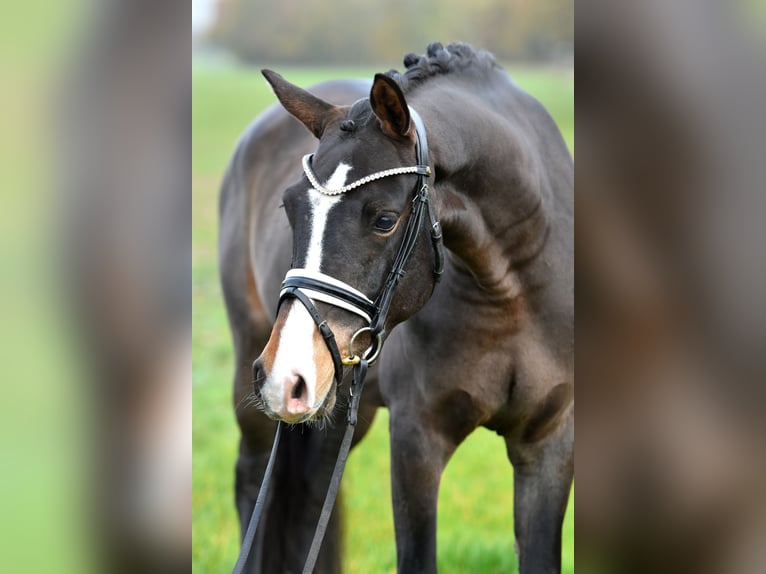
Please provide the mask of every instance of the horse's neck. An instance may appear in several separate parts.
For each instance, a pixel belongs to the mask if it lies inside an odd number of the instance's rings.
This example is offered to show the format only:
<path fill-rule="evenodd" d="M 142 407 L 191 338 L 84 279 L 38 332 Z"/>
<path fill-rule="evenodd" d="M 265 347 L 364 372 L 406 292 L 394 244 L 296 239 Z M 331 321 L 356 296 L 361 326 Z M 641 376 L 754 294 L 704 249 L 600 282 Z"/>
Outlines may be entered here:
<path fill-rule="evenodd" d="M 445 245 L 450 250 L 455 269 L 459 272 L 469 271 L 480 291 L 508 300 L 519 296 L 525 285 L 547 280 L 546 274 L 555 273 L 545 261 L 545 253 L 565 238 L 560 229 L 552 230 L 553 211 L 560 208 L 551 189 L 546 186 L 541 164 L 522 136 L 493 128 L 489 117 L 479 119 L 485 123 L 468 137 L 442 135 L 442 145 L 434 145 L 434 156 L 437 166 L 436 202 L 444 231 Z"/>
<path fill-rule="evenodd" d="M 497 201 L 477 200 L 464 190 L 450 186 L 443 186 L 436 191 L 442 197 L 440 216 L 444 232 L 444 240 L 454 266 L 460 271 L 469 271 L 478 287 L 484 292 L 505 298 L 511 299 L 520 294 L 522 277 L 538 270 L 537 262 L 548 246 L 550 235 L 550 221 L 542 198 L 521 201 L 513 208 L 511 198 L 502 198 Z"/>

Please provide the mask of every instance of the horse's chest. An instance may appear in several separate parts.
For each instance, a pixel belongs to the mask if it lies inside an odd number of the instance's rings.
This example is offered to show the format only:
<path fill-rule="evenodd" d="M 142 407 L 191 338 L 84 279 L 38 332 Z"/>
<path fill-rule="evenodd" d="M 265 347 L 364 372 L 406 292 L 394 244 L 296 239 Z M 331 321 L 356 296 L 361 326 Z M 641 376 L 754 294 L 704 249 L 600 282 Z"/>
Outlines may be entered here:
<path fill-rule="evenodd" d="M 492 340 L 483 342 L 457 330 L 445 329 L 428 332 L 404 326 L 388 342 L 383 357 L 381 373 L 381 390 L 385 401 L 389 406 L 406 404 L 412 408 L 456 421 L 477 423 L 490 417 L 507 402 L 514 372 L 513 345 L 509 337 L 496 337 Z"/>

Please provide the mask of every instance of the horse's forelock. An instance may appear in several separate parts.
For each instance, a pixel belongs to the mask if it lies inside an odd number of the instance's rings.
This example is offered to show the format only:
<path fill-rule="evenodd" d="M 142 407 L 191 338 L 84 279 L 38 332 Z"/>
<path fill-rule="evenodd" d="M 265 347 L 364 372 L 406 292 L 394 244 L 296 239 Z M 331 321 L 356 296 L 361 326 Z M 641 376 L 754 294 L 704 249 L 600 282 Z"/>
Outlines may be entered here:
<path fill-rule="evenodd" d="M 358 100 L 350 106 L 346 114 L 346 120 L 353 122 L 355 128 L 363 127 L 369 123 L 374 117 L 368 98 L 365 97 Z"/>

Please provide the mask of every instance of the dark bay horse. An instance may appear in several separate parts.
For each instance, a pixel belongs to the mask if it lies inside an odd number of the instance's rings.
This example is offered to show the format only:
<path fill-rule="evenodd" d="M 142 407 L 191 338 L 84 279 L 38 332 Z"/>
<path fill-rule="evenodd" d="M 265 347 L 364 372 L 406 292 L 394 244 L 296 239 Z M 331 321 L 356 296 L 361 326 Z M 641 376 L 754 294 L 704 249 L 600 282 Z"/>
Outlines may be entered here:
<path fill-rule="evenodd" d="M 280 283 L 290 269 L 350 287 L 376 305 L 412 213 L 417 175 L 388 171 L 416 165 L 416 115 L 423 120 L 430 150 L 431 206 L 441 223 L 446 250 L 443 275 L 437 284 L 429 226 L 423 227 L 396 290 L 384 326 L 388 336 L 377 363 L 370 371 L 354 440 L 361 440 L 380 405 L 390 410 L 392 493 L 399 572 L 435 573 L 437 496 L 441 474 L 457 446 L 480 424 L 502 435 L 514 472 L 515 534 L 521 574 L 560 572 L 561 528 L 573 477 L 574 304 L 573 299 L 573 162 L 557 127 L 541 104 L 519 88 L 489 54 L 464 44 L 432 45 L 425 56 L 406 55 L 404 73 L 377 74 L 373 82 L 333 81 L 303 91 L 269 70 L 264 73 L 282 105 L 269 108 L 251 125 L 240 140 L 225 177 L 220 200 L 220 270 L 237 355 L 234 401 L 242 438 L 236 470 L 236 500 L 244 532 L 257 496 L 277 420 L 301 424 L 283 433 L 271 487 L 248 567 L 251 572 L 299 572 L 305 559 L 343 431 L 342 413 L 346 408 L 345 384 L 337 385 L 333 359 L 307 309 L 293 298 L 280 302 Z M 332 330 L 344 360 L 372 343 L 352 335 L 367 326 L 363 313 L 316 298 L 313 304 Z M 339 517 L 335 511 L 317 565 L 317 572 L 339 572 Z"/>

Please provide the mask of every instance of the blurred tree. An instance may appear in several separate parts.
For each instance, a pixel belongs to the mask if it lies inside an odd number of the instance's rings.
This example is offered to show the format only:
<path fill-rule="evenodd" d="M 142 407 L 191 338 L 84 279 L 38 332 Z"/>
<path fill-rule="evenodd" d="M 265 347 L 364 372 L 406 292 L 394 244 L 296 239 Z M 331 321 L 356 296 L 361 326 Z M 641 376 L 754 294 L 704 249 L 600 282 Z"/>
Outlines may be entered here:
<path fill-rule="evenodd" d="M 571 57 L 573 49 L 573 0 L 403 0 L 372 2 L 368 0 L 282 0 L 218 0 L 218 18 L 208 37 L 211 42 L 232 52 L 244 61 L 286 63 L 365 64 L 399 61 L 406 51 L 424 52 L 426 45 L 433 41 L 466 41 L 492 52 L 501 60 L 547 60 Z"/>

